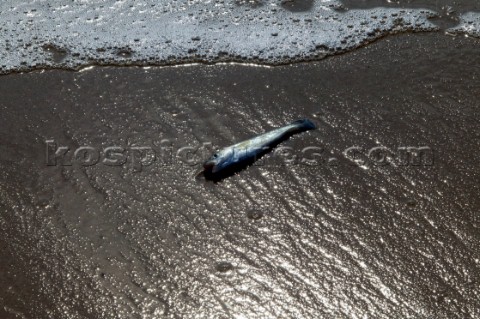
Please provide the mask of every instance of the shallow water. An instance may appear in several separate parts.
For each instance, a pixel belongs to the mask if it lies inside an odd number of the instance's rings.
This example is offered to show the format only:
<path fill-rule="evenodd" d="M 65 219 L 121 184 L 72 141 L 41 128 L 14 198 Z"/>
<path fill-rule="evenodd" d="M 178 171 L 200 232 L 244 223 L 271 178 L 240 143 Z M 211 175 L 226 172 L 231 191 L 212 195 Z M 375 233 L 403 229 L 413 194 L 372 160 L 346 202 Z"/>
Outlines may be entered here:
<path fill-rule="evenodd" d="M 478 13 L 480 10 L 480 3 L 475 0 L 462 0 L 458 1 L 442 0 L 425 0 L 421 1 L 413 0 L 398 0 L 394 1 L 388 0 L 341 0 L 342 5 L 346 8 L 351 9 L 370 9 L 379 7 L 384 8 L 420 9 L 426 9 L 434 11 L 437 16 L 428 19 L 442 30 L 451 33 L 457 32 L 463 34 L 478 36 L 478 23 L 472 26 L 472 21 L 478 21 L 479 17 Z"/>
<path fill-rule="evenodd" d="M 435 11 L 423 9 L 373 8 L 366 10 L 345 10 L 340 2 L 331 0 L 301 2 L 272 0 L 258 1 L 146 1 L 142 2 L 127 0 L 117 1 L 113 0 L 103 1 L 100 6 L 96 1 L 10 1 L 0 2 L 1 19 L 0 24 L 0 50 L 5 53 L 0 56 L 0 73 L 5 73 L 55 67 L 73 69 L 90 65 L 159 65 L 198 62 L 245 61 L 268 64 L 281 64 L 297 61 L 319 60 L 327 56 L 351 50 L 389 34 L 408 31 L 434 31 L 439 28 L 431 19 L 439 14 Z"/>
<path fill-rule="evenodd" d="M 378 7 L 405 8 L 421 8 L 433 10 L 439 12 L 447 10 L 450 14 L 457 13 L 461 13 L 480 10 L 480 4 L 474 0 L 460 0 L 456 1 L 442 0 L 421 0 L 423 1 L 412 0 L 344 0 L 339 1 L 348 8 L 362 9 L 366 9 Z"/>
<path fill-rule="evenodd" d="M 275 65 L 316 60 L 350 51 L 388 35 L 405 32 L 443 32 L 480 37 L 479 1 L 469 0 L 449 2 L 445 0 L 403 1 L 389 1 L 375 0 L 369 1 L 333 0 L 311 1 L 283 0 L 145 1 L 141 3 L 130 0 L 82 1 L 18 1 L 8 0 L 0 3 L 1 18 L 0 23 L 0 74 L 49 68 L 76 69 L 92 65 L 174 65 L 197 62 L 207 63 L 236 62 Z"/>
<path fill-rule="evenodd" d="M 2 318 L 201 318 L 474 318 L 479 316 L 479 204 L 478 193 L 480 124 L 477 98 L 480 92 L 476 64 L 479 46 L 478 40 L 434 34 L 394 36 L 353 52 L 318 62 L 271 68 L 237 65 L 193 66 L 154 68 L 93 68 L 82 72 L 50 71 L 0 76 L 1 116 L 0 186 L 2 265 L 0 270 Z M 324 149 L 315 165 L 286 165 L 272 161 L 249 168 L 217 184 L 192 177 L 197 169 L 162 154 L 162 139 L 170 139 L 174 148 L 212 142 L 215 147 L 225 146 L 305 116 L 316 121 L 320 129 L 294 137 L 284 144 L 297 152 L 311 145 Z M 46 139 L 74 149 L 85 144 L 102 150 L 109 146 L 135 147 L 148 146 L 157 151 L 157 160 L 146 167 L 132 164 L 135 152 L 129 153 L 125 166 L 81 166 L 82 158 L 71 166 L 46 166 Z M 404 163 L 401 147 L 427 147 L 426 156 Z M 386 153 L 387 166 L 380 159 Z"/>

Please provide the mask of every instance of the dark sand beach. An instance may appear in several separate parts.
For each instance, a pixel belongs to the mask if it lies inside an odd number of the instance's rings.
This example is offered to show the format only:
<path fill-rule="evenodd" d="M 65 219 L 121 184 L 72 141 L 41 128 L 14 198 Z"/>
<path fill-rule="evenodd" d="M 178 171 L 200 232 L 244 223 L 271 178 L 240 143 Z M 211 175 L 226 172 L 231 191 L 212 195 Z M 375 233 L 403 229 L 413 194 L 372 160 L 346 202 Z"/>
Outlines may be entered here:
<path fill-rule="evenodd" d="M 475 39 L 434 33 L 391 36 L 355 51 L 316 62 L 266 68 L 246 65 L 195 65 L 176 67 L 98 67 L 76 72 L 55 70 L 0 76 L 1 115 L 0 190 L 1 195 L 0 244 L 0 318 L 476 318 L 480 317 L 479 156 L 480 139 L 478 63 L 479 42 Z M 274 154 L 267 155 L 264 161 L 216 184 L 193 177 L 198 168 L 164 155 L 161 140 L 168 139 L 174 149 L 211 142 L 214 147 L 223 147 L 305 116 L 316 122 L 318 130 L 295 136 L 284 144 L 296 152 L 311 146 L 323 149 L 313 162 L 297 164 L 269 161 Z M 111 145 L 127 149 L 127 162 L 120 167 L 102 164 L 103 150 Z M 89 146 L 100 151 L 99 163 L 86 167 L 84 158 L 65 166 L 79 146 Z M 71 148 L 64 160 L 47 166 L 48 142 Z M 156 149 L 156 161 L 134 152 L 135 146 Z M 405 147 L 412 155 L 405 161 Z M 136 155 L 145 162 L 134 163 Z"/>

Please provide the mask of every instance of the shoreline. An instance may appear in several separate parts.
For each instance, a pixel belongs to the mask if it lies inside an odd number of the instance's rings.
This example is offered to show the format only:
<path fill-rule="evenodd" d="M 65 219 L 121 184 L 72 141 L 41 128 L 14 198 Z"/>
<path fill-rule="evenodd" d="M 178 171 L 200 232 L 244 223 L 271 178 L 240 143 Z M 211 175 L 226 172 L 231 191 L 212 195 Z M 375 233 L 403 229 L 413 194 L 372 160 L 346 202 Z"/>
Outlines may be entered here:
<path fill-rule="evenodd" d="M 44 72 L 53 70 L 75 72 L 84 72 L 94 68 L 108 67 L 125 68 L 155 68 L 174 67 L 209 66 L 236 65 L 258 67 L 280 67 L 298 64 L 305 64 L 318 62 L 346 54 L 366 47 L 374 44 L 379 41 L 393 37 L 412 34 L 440 34 L 446 30 L 437 30 L 417 31 L 413 30 L 388 33 L 372 40 L 361 44 L 353 48 L 348 48 L 343 51 L 328 53 L 320 57 L 302 58 L 291 58 L 287 61 L 279 62 L 272 60 L 260 60 L 245 58 L 223 57 L 216 60 L 211 60 L 193 59 L 185 58 L 185 62 L 181 62 L 175 59 L 170 61 L 150 62 L 135 62 L 131 61 L 123 62 L 122 61 L 108 62 L 95 61 L 90 64 L 85 64 L 74 67 L 60 66 L 54 66 L 44 65 L 34 67 L 30 66 L 13 70 L 5 71 L 0 70 L 0 76 L 4 76 L 12 74 L 22 74 L 34 72 Z M 461 34 L 446 34 L 445 32 L 444 36 L 451 37 L 461 36 Z M 480 40 L 480 38 L 472 37 L 473 40 Z"/>

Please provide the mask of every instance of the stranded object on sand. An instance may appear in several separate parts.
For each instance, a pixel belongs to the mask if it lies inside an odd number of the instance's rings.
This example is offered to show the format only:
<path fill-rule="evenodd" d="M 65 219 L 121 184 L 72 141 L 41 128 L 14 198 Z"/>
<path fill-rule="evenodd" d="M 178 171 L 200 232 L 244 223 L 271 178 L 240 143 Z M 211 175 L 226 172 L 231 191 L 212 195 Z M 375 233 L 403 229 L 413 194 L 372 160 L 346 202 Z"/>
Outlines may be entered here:
<path fill-rule="evenodd" d="M 250 139 L 225 148 L 217 152 L 204 163 L 202 172 L 206 179 L 215 180 L 220 180 L 230 176 L 253 163 L 262 156 L 270 151 L 276 146 L 287 139 L 292 135 L 306 131 L 316 129 L 315 123 L 307 119 L 301 119 L 283 127 L 278 128 Z"/>

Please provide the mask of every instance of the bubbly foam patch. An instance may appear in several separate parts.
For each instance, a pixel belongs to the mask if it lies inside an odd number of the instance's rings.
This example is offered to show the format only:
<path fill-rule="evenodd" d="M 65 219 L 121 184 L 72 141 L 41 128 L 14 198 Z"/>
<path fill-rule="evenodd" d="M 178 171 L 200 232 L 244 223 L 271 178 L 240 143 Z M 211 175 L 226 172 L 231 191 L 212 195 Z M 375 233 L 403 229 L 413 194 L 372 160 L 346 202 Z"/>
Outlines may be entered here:
<path fill-rule="evenodd" d="M 345 10 L 339 1 L 249 0 L 173 1 L 169 0 L 141 1 L 125 0 L 100 2 L 88 0 L 78 1 L 20 1 L 10 0 L 1 2 L 0 43 L 0 72 L 4 73 L 42 68 L 58 68 L 75 69 L 89 65 L 162 65 L 195 62 L 209 63 L 230 61 L 278 64 L 316 59 L 353 49 L 391 33 L 410 31 L 431 31 L 439 28 L 428 19 L 435 16 L 436 12 L 426 9 L 374 8 L 366 10 Z"/>
<path fill-rule="evenodd" d="M 460 16 L 459 23 L 458 25 L 446 31 L 450 33 L 455 34 L 463 34 L 475 37 L 480 39 L 480 12 L 467 12 Z"/>

